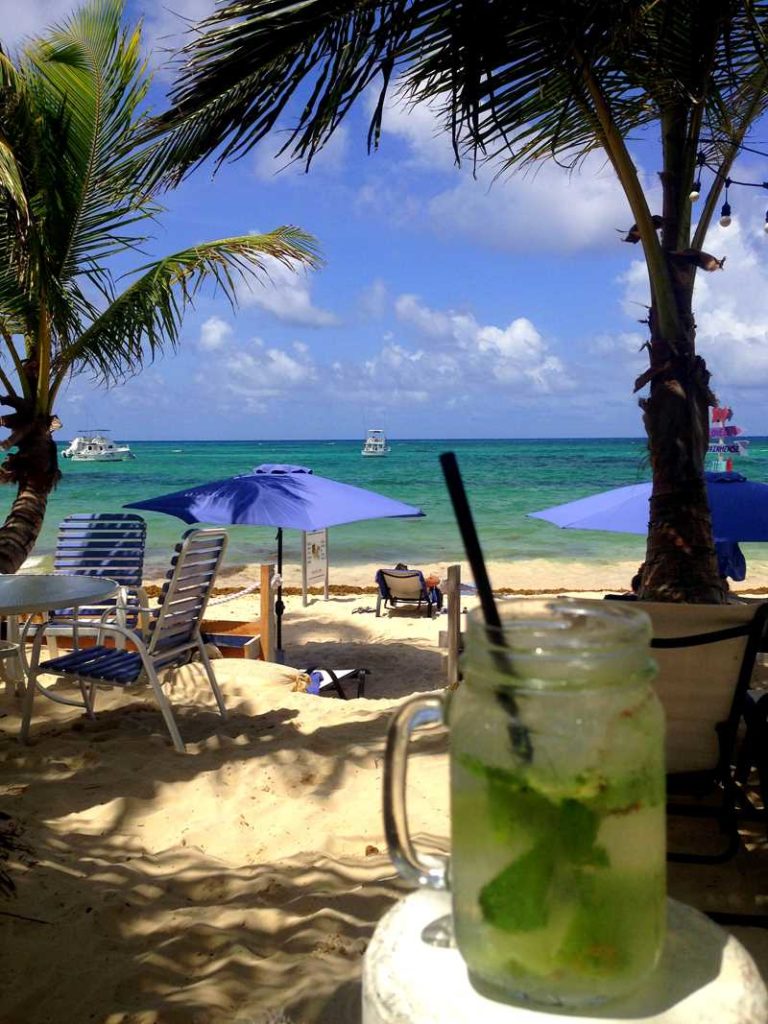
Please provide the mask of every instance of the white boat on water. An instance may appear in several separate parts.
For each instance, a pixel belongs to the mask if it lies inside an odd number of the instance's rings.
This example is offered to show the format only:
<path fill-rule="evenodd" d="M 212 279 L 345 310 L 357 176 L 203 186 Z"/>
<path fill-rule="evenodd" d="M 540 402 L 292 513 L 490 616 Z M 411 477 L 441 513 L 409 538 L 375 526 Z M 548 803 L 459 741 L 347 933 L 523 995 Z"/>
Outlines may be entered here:
<path fill-rule="evenodd" d="M 125 461 L 136 457 L 131 451 L 129 445 L 116 443 L 105 435 L 109 432 L 101 428 L 95 431 L 85 431 L 74 438 L 62 453 L 62 458 L 70 458 L 74 461 L 105 462 Z"/>
<path fill-rule="evenodd" d="M 383 430 L 379 429 L 369 429 L 360 454 L 367 457 L 379 457 L 387 455 L 391 450 L 387 443 L 386 437 Z"/>

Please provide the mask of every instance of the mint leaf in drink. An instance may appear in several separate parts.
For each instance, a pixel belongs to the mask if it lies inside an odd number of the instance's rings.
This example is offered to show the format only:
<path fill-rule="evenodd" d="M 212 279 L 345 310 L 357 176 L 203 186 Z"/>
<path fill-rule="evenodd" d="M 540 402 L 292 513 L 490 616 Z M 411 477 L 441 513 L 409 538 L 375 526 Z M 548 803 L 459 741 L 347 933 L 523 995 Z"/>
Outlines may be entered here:
<path fill-rule="evenodd" d="M 508 932 L 530 931 L 547 925 L 553 893 L 557 888 L 557 879 L 578 879 L 586 869 L 608 867 L 609 859 L 605 849 L 596 843 L 601 817 L 583 802 L 570 798 L 555 801 L 544 796 L 509 773 L 494 771 L 486 773 L 488 806 L 496 834 L 504 842 L 505 836 L 528 838 L 532 844 L 528 851 L 515 859 L 484 886 L 480 893 L 479 904 L 483 917 L 488 923 Z"/>
<path fill-rule="evenodd" d="M 558 802 L 550 799 L 542 793 L 530 786 L 525 775 L 492 765 L 487 765 L 476 758 L 466 755 L 459 758 L 461 765 L 473 774 L 484 778 L 487 783 L 487 798 L 489 818 L 495 833 L 500 836 L 512 835 L 521 832 L 532 838 L 550 833 L 552 829 L 557 827 L 559 812 Z"/>
<path fill-rule="evenodd" d="M 639 888 L 636 908 L 638 915 L 644 912 L 643 888 L 631 877 L 582 873 L 573 880 L 578 894 L 569 926 L 557 955 L 558 963 L 585 975 L 602 976 L 622 970 L 626 965 L 628 951 L 632 949 L 632 936 L 637 920 L 626 913 L 627 895 Z M 642 928 L 639 934 L 647 934 Z"/>
<path fill-rule="evenodd" d="M 552 848 L 542 841 L 513 862 L 482 888 L 479 898 L 480 908 L 486 921 L 503 930 L 513 932 L 534 930 L 545 925 L 549 916 L 548 895 L 555 867 Z"/>
<path fill-rule="evenodd" d="M 646 764 L 635 770 L 626 772 L 613 778 L 609 781 L 605 780 L 591 804 L 598 812 L 613 814 L 628 813 L 635 810 L 640 806 L 656 806 L 664 803 L 666 797 L 664 776 L 651 765 Z"/>
<path fill-rule="evenodd" d="M 533 839 L 551 834 L 552 830 L 557 828 L 560 812 L 558 804 L 522 782 L 514 788 L 508 782 L 489 777 L 487 793 L 490 820 L 497 832 L 512 835 L 521 833 Z"/>
<path fill-rule="evenodd" d="M 600 818 L 591 808 L 580 802 L 572 799 L 564 799 L 560 807 L 560 814 L 556 836 L 554 840 L 561 852 L 564 860 L 580 865 L 607 866 L 609 862 L 605 849 L 595 843 L 599 827 Z"/>
<path fill-rule="evenodd" d="M 527 785 L 525 777 L 522 772 L 515 772 L 499 766 L 486 763 L 479 758 L 467 753 L 458 755 L 458 762 L 468 771 L 476 776 L 494 780 L 516 789 Z"/>

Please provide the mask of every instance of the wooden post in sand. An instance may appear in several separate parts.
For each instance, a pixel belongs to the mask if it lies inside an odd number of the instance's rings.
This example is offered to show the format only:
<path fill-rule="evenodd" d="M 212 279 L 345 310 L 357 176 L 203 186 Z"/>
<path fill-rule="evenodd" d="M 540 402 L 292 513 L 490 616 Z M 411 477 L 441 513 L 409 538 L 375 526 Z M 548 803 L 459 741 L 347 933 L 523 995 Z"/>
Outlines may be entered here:
<path fill-rule="evenodd" d="M 260 625 L 261 647 L 264 660 L 270 662 L 275 661 L 275 631 L 276 627 L 274 602 L 272 598 L 271 582 L 276 566 L 272 563 L 260 565 Z"/>
<path fill-rule="evenodd" d="M 461 649 L 461 597 L 460 588 L 461 580 L 460 565 L 452 565 L 448 567 L 445 594 L 447 602 L 447 685 L 452 686 L 458 684 L 460 678 L 459 663 L 459 656 Z"/>

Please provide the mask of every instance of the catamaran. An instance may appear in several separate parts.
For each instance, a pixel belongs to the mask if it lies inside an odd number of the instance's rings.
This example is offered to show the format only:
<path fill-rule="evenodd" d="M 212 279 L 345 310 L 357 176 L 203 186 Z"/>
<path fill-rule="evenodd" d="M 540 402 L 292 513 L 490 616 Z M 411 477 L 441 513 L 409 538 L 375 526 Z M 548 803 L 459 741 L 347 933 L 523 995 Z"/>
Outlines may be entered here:
<path fill-rule="evenodd" d="M 386 437 L 383 430 L 379 429 L 369 429 L 360 454 L 366 457 L 383 456 L 388 454 L 391 450 L 387 443 Z"/>

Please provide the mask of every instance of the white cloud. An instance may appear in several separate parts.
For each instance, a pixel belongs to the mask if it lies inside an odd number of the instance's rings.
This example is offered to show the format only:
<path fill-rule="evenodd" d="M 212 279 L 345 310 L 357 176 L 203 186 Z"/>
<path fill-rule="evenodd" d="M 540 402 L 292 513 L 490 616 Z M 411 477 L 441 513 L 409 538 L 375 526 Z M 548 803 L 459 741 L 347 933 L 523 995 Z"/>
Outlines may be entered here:
<path fill-rule="evenodd" d="M 540 251 L 562 252 L 607 247 L 619 240 L 615 228 L 629 226 L 626 200 L 610 169 L 605 167 L 599 156 L 589 157 L 582 169 L 569 177 L 562 169 L 551 163 L 541 165 L 537 172 L 526 177 L 519 174 L 491 184 L 486 173 L 481 172 L 477 181 L 465 174 L 457 186 L 436 196 L 429 202 L 428 210 L 434 230 L 441 235 L 459 235 L 496 249 L 519 252 Z"/>
<path fill-rule="evenodd" d="M 648 338 L 639 332 L 620 332 L 614 335 L 607 333 L 596 335 L 586 343 L 588 353 L 599 356 L 618 355 L 627 357 L 638 362 L 642 360 L 642 349 Z"/>
<path fill-rule="evenodd" d="M 376 319 L 382 317 L 386 310 L 388 302 L 388 291 L 385 282 L 381 279 L 377 279 L 361 292 L 358 303 L 361 314 L 366 319 Z"/>
<path fill-rule="evenodd" d="M 216 316 L 212 316 L 205 321 L 202 325 L 198 342 L 199 348 L 209 351 L 220 349 L 224 346 L 233 333 L 232 326 L 226 321 Z"/>
<path fill-rule="evenodd" d="M 171 73 L 168 63 L 172 55 L 186 42 L 193 25 L 214 12 L 216 0 L 142 0 L 126 12 L 125 23 L 132 26 L 139 18 L 143 18 L 143 45 L 153 67 L 162 69 L 163 78 Z M 65 21 L 79 5 L 77 0 L 0 0 L 0 39 L 4 47 L 11 48 L 31 37 L 43 34 L 47 28 Z"/>
<path fill-rule="evenodd" d="M 400 295 L 394 303 L 397 315 L 406 330 L 417 335 L 413 341 L 402 340 L 387 331 L 379 349 L 359 363 L 337 359 L 318 376 L 315 385 L 318 393 L 327 390 L 331 399 L 338 402 L 378 401 L 384 392 L 392 404 L 427 404 L 447 408 L 514 396 L 516 400 L 524 401 L 567 391 L 573 386 L 564 366 L 532 323 L 522 316 L 503 327 L 481 323 L 470 313 L 431 309 L 414 295 Z"/>
<path fill-rule="evenodd" d="M 321 360 L 306 342 L 298 339 L 280 347 L 256 337 L 245 343 L 237 339 L 226 321 L 213 316 L 202 325 L 201 340 L 205 333 L 221 349 L 197 383 L 220 398 L 221 408 L 231 410 L 234 405 L 262 415 L 280 403 L 296 403 L 297 414 L 304 396 L 311 394 L 314 401 L 328 407 L 355 406 L 369 402 L 380 402 L 383 393 L 392 406 L 431 405 L 437 408 L 486 408 L 493 402 L 522 404 L 562 400 L 561 396 L 573 394 L 575 386 L 568 369 L 531 320 L 520 316 L 504 326 L 480 322 L 472 312 L 433 309 L 413 295 L 400 295 L 394 303 L 401 329 L 385 332 L 377 350 L 362 356 L 343 356 L 331 349 Z"/>
<path fill-rule="evenodd" d="M 300 269 L 293 270 L 271 257 L 265 257 L 263 261 L 266 269 L 266 274 L 262 279 L 249 281 L 238 288 L 238 298 L 244 306 L 257 306 L 287 323 L 311 327 L 324 327 L 339 324 L 339 319 L 335 314 L 313 305 L 311 295 L 311 284 L 306 272 Z"/>
<path fill-rule="evenodd" d="M 175 54 L 191 39 L 194 25 L 213 13 L 215 6 L 215 0 L 145 0 L 137 6 L 143 18 L 142 38 L 145 51 L 148 55 L 151 66 L 158 70 L 161 78 L 173 78 L 175 73 L 171 63 Z"/>
<path fill-rule="evenodd" d="M 148 366 L 137 376 L 109 389 L 110 402 L 117 406 L 130 409 L 147 410 L 147 414 L 151 417 L 153 411 L 167 404 L 169 389 L 169 382 L 166 376 L 159 370 Z"/>
<path fill-rule="evenodd" d="M 270 400 L 284 400 L 288 398 L 298 401 L 296 389 L 314 381 L 318 373 L 307 346 L 300 343 L 293 344 L 293 354 L 276 347 L 269 347 L 257 338 L 254 342 L 255 351 L 240 349 L 233 352 L 222 362 L 223 387 L 226 392 L 239 398 L 251 411 L 264 412 Z"/>
<path fill-rule="evenodd" d="M 393 102 L 385 110 L 384 131 L 403 140 L 409 152 L 403 166 L 431 175 L 427 185 L 434 194 L 420 205 L 430 228 L 439 236 L 467 238 L 482 245 L 507 251 L 574 251 L 614 246 L 618 241 L 617 228 L 626 230 L 633 221 L 625 197 L 608 162 L 601 153 L 590 154 L 571 175 L 552 161 L 545 161 L 528 170 L 495 177 L 500 165 L 479 165 L 474 179 L 470 159 L 457 172 L 450 140 L 434 113 L 425 105 L 410 107 Z M 396 209 L 405 203 L 413 212 L 412 204 L 395 190 L 390 195 L 368 185 L 358 195 L 359 204 Z M 457 182 L 435 194 L 434 183 L 439 172 Z M 643 181 L 654 203 L 658 190 L 653 178 Z"/>
<path fill-rule="evenodd" d="M 24 42 L 30 37 L 42 35 L 47 28 L 65 21 L 71 14 L 76 5 L 70 0 L 13 0 L 0 0 L 0 39 L 5 48 L 10 48 Z"/>
<path fill-rule="evenodd" d="M 408 144 L 410 165 L 430 170 L 437 169 L 445 170 L 455 163 L 455 156 L 452 146 L 449 133 L 443 129 L 441 121 L 434 108 L 425 103 L 412 105 L 400 100 L 395 91 L 390 94 L 385 106 L 383 122 L 383 132 L 398 136 Z M 371 108 L 378 98 L 373 89 L 369 94 L 369 104 Z"/>
<path fill-rule="evenodd" d="M 528 318 L 518 317 L 504 327 L 480 324 L 472 313 L 434 310 L 426 306 L 413 294 L 398 297 L 395 306 L 398 317 L 415 328 L 429 343 L 429 357 L 424 360 L 429 372 L 451 379 L 453 386 L 481 391 L 494 383 L 504 388 L 514 387 L 530 394 L 548 394 L 570 389 L 572 383 L 562 362 Z"/>
<path fill-rule="evenodd" d="M 395 303 L 395 310 L 400 319 L 411 324 L 423 334 L 429 337 L 437 338 L 452 334 L 456 334 L 460 324 L 465 318 L 460 314 L 448 314 L 425 307 L 416 295 L 405 294 L 398 297 Z"/>
<path fill-rule="evenodd" d="M 280 136 L 273 134 L 255 147 L 253 158 L 253 170 L 256 178 L 265 183 L 275 183 L 284 181 L 286 177 L 307 177 L 305 162 L 292 160 L 289 154 L 278 155 L 276 151 L 282 143 Z M 310 172 L 313 177 L 320 175 L 334 176 L 340 173 L 345 167 L 349 146 L 349 133 L 346 125 L 340 125 L 323 148 L 312 160 Z"/>

